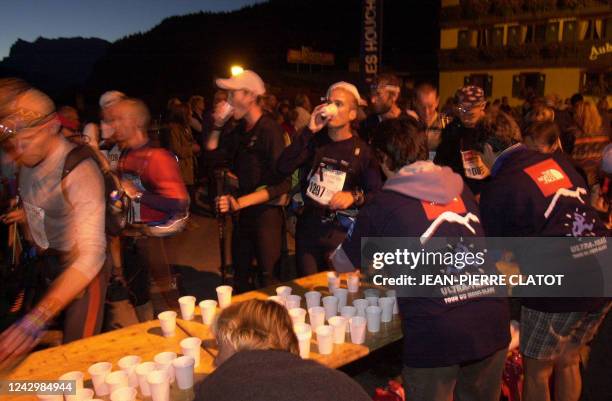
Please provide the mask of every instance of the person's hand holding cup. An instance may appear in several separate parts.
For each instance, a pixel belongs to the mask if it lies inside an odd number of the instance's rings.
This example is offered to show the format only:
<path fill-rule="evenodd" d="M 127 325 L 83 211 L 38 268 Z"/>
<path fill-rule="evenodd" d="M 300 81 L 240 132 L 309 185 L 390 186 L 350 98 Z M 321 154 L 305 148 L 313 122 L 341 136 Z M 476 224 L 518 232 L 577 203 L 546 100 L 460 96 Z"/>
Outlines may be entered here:
<path fill-rule="evenodd" d="M 325 103 L 315 107 L 312 113 L 310 121 L 308 127 L 313 133 L 320 131 L 338 112 L 337 106 L 333 103 Z"/>
<path fill-rule="evenodd" d="M 215 128 L 220 128 L 224 126 L 231 117 L 233 112 L 233 108 L 229 102 L 225 101 L 221 101 L 216 104 L 213 114 L 213 121 Z"/>

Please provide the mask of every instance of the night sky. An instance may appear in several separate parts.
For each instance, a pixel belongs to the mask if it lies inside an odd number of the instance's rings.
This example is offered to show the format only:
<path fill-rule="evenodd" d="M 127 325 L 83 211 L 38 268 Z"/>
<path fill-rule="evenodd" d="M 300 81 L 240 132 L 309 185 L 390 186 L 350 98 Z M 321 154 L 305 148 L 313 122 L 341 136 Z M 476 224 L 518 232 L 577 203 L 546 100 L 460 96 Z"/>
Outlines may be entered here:
<path fill-rule="evenodd" d="M 230 11 L 252 4 L 262 2 L 262 0 L 3 0 L 0 12 L 0 60 L 8 55 L 12 44 L 19 38 L 30 42 L 41 36 L 47 38 L 70 37 L 96 37 L 112 41 L 129 34 L 147 31 L 167 17 L 202 11 Z"/>

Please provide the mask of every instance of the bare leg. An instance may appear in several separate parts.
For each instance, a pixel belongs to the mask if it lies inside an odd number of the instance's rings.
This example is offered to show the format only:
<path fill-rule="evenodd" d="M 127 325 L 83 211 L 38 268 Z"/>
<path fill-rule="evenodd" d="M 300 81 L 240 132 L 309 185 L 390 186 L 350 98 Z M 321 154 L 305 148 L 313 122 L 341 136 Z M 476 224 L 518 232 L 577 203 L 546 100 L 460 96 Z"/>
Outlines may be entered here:
<path fill-rule="evenodd" d="M 554 363 L 553 361 L 543 361 L 523 356 L 524 374 L 523 397 L 523 401 L 550 401 L 549 381 L 552 375 Z"/>
<path fill-rule="evenodd" d="M 581 375 L 579 367 L 581 346 L 578 344 L 571 344 L 570 342 L 555 362 L 554 372 L 555 376 L 555 401 L 577 401 L 581 395 L 582 385 Z"/>

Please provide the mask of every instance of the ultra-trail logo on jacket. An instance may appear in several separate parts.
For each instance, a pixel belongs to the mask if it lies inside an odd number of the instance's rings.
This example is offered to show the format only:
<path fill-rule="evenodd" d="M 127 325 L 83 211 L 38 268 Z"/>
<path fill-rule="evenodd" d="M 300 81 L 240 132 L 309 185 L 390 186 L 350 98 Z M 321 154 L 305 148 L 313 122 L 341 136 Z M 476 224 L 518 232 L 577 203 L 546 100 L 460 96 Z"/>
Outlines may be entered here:
<path fill-rule="evenodd" d="M 588 208 L 582 207 L 585 203 L 584 197 L 587 193 L 586 188 L 578 187 L 572 190 L 573 185 L 568 176 L 555 160 L 551 159 L 547 159 L 524 169 L 524 171 L 536 185 L 545 199 L 552 196 L 544 213 L 544 218 L 549 219 L 558 204 L 559 200 L 563 198 L 568 198 L 577 200 L 579 204 L 561 216 L 565 236 L 579 237 L 588 236 L 595 236 L 592 230 L 595 224 L 596 220 L 589 212 Z"/>

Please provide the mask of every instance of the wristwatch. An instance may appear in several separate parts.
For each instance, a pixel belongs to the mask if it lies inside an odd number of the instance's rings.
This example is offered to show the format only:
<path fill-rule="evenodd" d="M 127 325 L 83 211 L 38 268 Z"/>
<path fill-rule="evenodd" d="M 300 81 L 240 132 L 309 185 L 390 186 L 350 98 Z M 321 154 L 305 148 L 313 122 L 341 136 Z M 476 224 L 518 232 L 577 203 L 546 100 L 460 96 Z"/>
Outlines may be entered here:
<path fill-rule="evenodd" d="M 356 188 L 351 193 L 354 199 L 354 204 L 358 206 L 362 205 L 364 202 L 365 201 L 364 194 L 363 190 Z"/>

